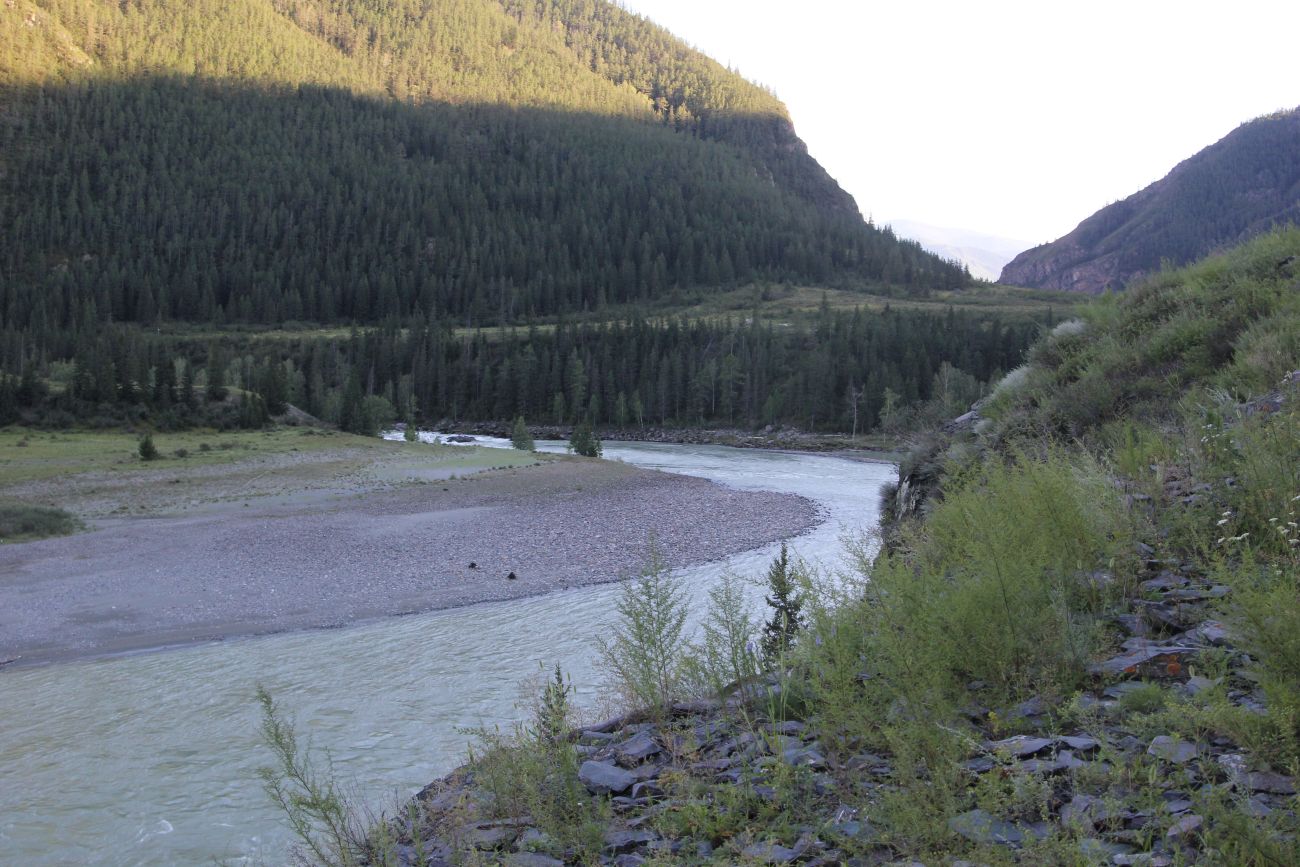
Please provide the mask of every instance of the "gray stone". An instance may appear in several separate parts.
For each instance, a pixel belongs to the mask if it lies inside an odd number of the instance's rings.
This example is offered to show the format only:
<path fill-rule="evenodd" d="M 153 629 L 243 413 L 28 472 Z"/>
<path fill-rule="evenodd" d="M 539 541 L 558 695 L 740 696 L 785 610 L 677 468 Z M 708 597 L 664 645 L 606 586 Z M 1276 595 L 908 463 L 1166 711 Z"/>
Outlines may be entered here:
<path fill-rule="evenodd" d="M 1096 739 L 1086 736 L 1064 736 L 1057 738 L 1058 743 L 1063 744 L 1073 750 L 1079 752 L 1089 752 L 1100 748 L 1100 743 Z"/>
<path fill-rule="evenodd" d="M 1245 782 L 1247 773 L 1248 763 L 1244 755 L 1237 753 L 1226 753 L 1217 757 L 1216 761 L 1220 765 L 1231 784 L 1239 785 Z"/>
<path fill-rule="evenodd" d="M 744 849 L 741 854 L 745 857 L 771 864 L 782 864 L 791 863 L 799 857 L 800 853 L 795 850 L 773 843 L 754 843 Z"/>
<path fill-rule="evenodd" d="M 802 734 L 807 727 L 803 722 L 796 720 L 788 720 L 774 724 L 772 727 L 773 732 L 780 735 L 795 736 Z"/>
<path fill-rule="evenodd" d="M 1113 856 L 1130 854 L 1135 851 L 1133 847 L 1125 844 L 1106 841 L 1096 838 L 1084 838 L 1079 841 L 1079 847 L 1082 854 L 1088 859 L 1109 859 Z"/>
<path fill-rule="evenodd" d="M 1180 838 L 1195 832 L 1202 826 L 1204 821 L 1202 816 L 1190 813 L 1182 816 L 1170 827 L 1166 833 L 1166 837 L 1170 839 L 1175 839 Z"/>
<path fill-rule="evenodd" d="M 508 825 L 492 824 L 487 823 L 469 827 L 462 832 L 462 839 L 464 843 L 478 850 L 487 851 L 503 848 L 512 845 L 519 834 L 519 829 Z"/>
<path fill-rule="evenodd" d="M 564 862 L 549 856 L 538 853 L 526 852 L 520 852 L 507 855 L 501 863 L 510 867 L 564 867 Z"/>
<path fill-rule="evenodd" d="M 615 746 L 615 751 L 621 763 L 626 764 L 636 764 L 655 754 L 659 753 L 662 749 L 649 732 L 642 731 L 625 741 Z"/>
<path fill-rule="evenodd" d="M 1004 740 L 984 743 L 985 748 L 997 753 L 1005 753 L 1017 758 L 1022 758 L 1034 755 L 1053 745 L 1053 739 L 1047 738 L 1019 735 Z"/>
<path fill-rule="evenodd" d="M 1270 772 L 1252 772 L 1246 776 L 1247 785 L 1251 791 L 1282 795 L 1296 795 L 1295 783 L 1293 778 Z"/>
<path fill-rule="evenodd" d="M 615 794 L 625 792 L 636 782 L 636 778 L 629 772 L 609 762 L 584 761 L 579 770 L 579 780 L 594 794 Z"/>
<path fill-rule="evenodd" d="M 984 810 L 976 809 L 953 817 L 948 824 L 950 830 L 970 841 L 979 844 L 990 844 L 994 843 L 1014 845 L 1020 844 L 1024 838 L 1022 831 L 1013 824 L 997 819 Z"/>
<path fill-rule="evenodd" d="M 804 766 L 814 768 L 825 768 L 826 760 L 817 750 L 810 748 L 795 747 L 783 751 L 783 758 L 786 763 L 795 766 Z"/>
<path fill-rule="evenodd" d="M 1184 764 L 1196 758 L 1198 754 L 1197 746 L 1193 743 L 1169 736 L 1157 736 L 1147 748 L 1147 753 L 1168 762 L 1179 764 Z"/>
<path fill-rule="evenodd" d="M 659 838 L 654 834 L 646 831 L 634 830 L 610 830 L 605 833 L 604 838 L 605 848 L 615 854 L 629 852 L 641 846 L 655 841 Z"/>
<path fill-rule="evenodd" d="M 1131 674 L 1139 674 L 1151 676 L 1172 676 L 1186 669 L 1186 657 L 1195 652 L 1195 648 L 1180 646 L 1148 646 L 1134 649 L 1091 667 L 1090 671 L 1094 674 L 1110 675 Z"/>

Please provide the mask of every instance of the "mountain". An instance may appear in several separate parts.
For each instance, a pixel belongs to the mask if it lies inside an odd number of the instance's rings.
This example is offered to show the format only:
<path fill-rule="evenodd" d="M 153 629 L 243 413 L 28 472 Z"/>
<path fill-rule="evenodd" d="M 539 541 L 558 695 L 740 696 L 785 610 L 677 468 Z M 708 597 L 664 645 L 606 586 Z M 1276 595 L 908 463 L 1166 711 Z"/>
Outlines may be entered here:
<path fill-rule="evenodd" d="M 0 307 L 6 327 L 39 331 L 102 321 L 288 322 L 359 323 L 444 316 L 466 323 L 510 322 L 767 280 L 878 287 L 952 288 L 968 281 L 963 270 L 864 222 L 851 199 L 808 154 L 780 101 L 647 21 L 603 0 L 7 0 L 0 8 L 0 222 Z"/>
<path fill-rule="evenodd" d="M 1236 244 L 1275 226 L 1300 219 L 1300 108 L 1265 116 L 1240 126 L 1226 137 L 1178 165 L 1164 178 L 1141 191 L 1094 214 L 1065 237 L 1022 253 L 1003 269 L 1000 281 L 1007 284 L 1098 293 L 1109 287 L 1120 290 L 1140 276 L 1158 271 L 1164 261 L 1178 266 Z"/>
<path fill-rule="evenodd" d="M 992 282 L 997 281 L 1002 268 L 1019 253 L 1032 246 L 1030 242 L 999 237 L 958 228 L 942 227 L 909 220 L 895 220 L 888 223 L 897 236 L 917 241 L 926 249 L 946 259 L 960 262 L 966 265 L 973 277 Z"/>

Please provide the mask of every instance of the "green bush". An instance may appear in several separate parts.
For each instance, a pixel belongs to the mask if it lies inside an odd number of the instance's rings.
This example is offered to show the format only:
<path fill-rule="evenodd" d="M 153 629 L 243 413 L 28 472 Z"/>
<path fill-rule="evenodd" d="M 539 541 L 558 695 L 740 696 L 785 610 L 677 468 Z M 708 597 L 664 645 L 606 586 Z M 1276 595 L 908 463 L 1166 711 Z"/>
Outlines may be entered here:
<path fill-rule="evenodd" d="M 618 617 L 610 638 L 599 637 L 597 643 L 603 668 L 631 707 L 662 710 L 682 694 L 684 679 L 684 646 L 682 641 L 687 613 L 686 593 L 681 580 L 673 576 L 652 542 L 648 560 L 639 577 L 625 583 L 616 606 Z"/>
<path fill-rule="evenodd" d="M 1123 590 L 1092 579 L 1090 574 L 1103 569 L 1115 575 L 1132 574 L 1129 563 L 1115 561 L 1115 552 L 1132 551 L 1132 525 L 1103 469 L 1095 461 L 1052 448 L 1040 457 L 1022 453 L 1007 462 L 994 460 L 950 484 L 944 500 L 933 509 L 923 531 L 903 532 L 898 549 L 875 563 L 862 613 L 869 636 L 866 656 L 887 671 L 884 680 L 932 685 L 935 690 L 951 692 L 968 680 L 983 680 L 1010 695 L 1042 690 L 1065 691 L 1080 678 L 1101 637 L 1098 621 L 1110 594 Z"/>
<path fill-rule="evenodd" d="M 61 509 L 49 507 L 0 503 L 0 541 L 24 541 L 70 534 L 78 531 L 82 526 L 81 522 L 73 515 Z"/>

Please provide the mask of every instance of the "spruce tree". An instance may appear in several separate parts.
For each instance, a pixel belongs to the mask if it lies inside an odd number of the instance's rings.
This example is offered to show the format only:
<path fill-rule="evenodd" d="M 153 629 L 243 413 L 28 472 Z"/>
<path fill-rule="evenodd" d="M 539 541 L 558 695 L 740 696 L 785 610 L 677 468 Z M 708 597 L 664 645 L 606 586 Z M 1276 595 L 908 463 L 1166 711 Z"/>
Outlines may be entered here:
<path fill-rule="evenodd" d="M 780 553 L 768 569 L 767 582 L 771 594 L 764 599 L 772 611 L 772 616 L 765 625 L 761 645 L 764 660 L 771 666 L 792 647 L 795 636 L 805 626 L 802 612 L 803 598 L 796 586 L 798 570 L 790 564 L 787 545 L 783 541 Z"/>
<path fill-rule="evenodd" d="M 573 429 L 568 449 L 581 456 L 596 458 L 600 457 L 603 451 L 603 447 L 588 421 L 582 421 Z"/>
<path fill-rule="evenodd" d="M 526 451 L 535 451 L 535 443 L 533 438 L 527 427 L 523 415 L 516 418 L 512 431 L 511 438 L 512 446 L 516 449 Z"/>
<path fill-rule="evenodd" d="M 141 460 L 146 461 L 151 461 L 155 460 L 159 457 L 159 453 L 153 441 L 151 433 L 145 433 L 138 443 L 138 453 Z"/>

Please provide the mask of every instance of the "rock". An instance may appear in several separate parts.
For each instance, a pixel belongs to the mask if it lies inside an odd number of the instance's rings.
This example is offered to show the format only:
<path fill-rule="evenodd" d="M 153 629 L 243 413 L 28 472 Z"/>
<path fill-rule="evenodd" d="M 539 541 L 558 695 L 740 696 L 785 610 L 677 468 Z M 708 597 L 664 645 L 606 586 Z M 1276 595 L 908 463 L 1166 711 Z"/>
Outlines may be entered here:
<path fill-rule="evenodd" d="M 1198 750 L 1196 744 L 1169 736 L 1157 736 L 1146 749 L 1148 754 L 1169 762 L 1177 764 L 1185 764 L 1198 756 Z"/>
<path fill-rule="evenodd" d="M 519 829 L 510 825 L 490 823 L 483 823 L 463 829 L 461 839 L 463 843 L 482 851 L 490 851 L 511 846 L 519 835 Z"/>
<path fill-rule="evenodd" d="M 1219 621 L 1207 620 L 1188 631 L 1185 635 L 1189 641 L 1197 641 L 1217 647 L 1231 643 L 1231 634 L 1227 627 Z"/>
<path fill-rule="evenodd" d="M 800 856 L 801 852 L 773 843 L 754 843 L 742 850 L 742 856 L 770 864 L 784 864 L 793 862 Z"/>
<path fill-rule="evenodd" d="M 806 748 L 795 747 L 784 750 L 782 755 L 785 762 L 793 766 L 804 766 L 812 768 L 826 768 L 826 759 L 817 750 L 810 747 Z"/>
<path fill-rule="evenodd" d="M 507 867 L 564 867 L 564 862 L 542 854 L 527 852 L 508 854 L 501 863 Z"/>
<path fill-rule="evenodd" d="M 579 771 L 579 779 L 593 794 L 618 794 L 626 791 L 636 782 L 636 778 L 629 772 L 611 763 L 588 760 L 581 765 Z"/>
<path fill-rule="evenodd" d="M 1139 586 L 1141 590 L 1148 592 L 1162 592 L 1179 588 L 1186 587 L 1190 582 L 1187 577 L 1163 570 L 1156 578 L 1141 582 Z"/>
<path fill-rule="evenodd" d="M 803 733 L 807 727 L 803 722 L 796 720 L 788 720 L 774 724 L 772 728 L 773 733 L 785 736 L 797 736 Z"/>
<path fill-rule="evenodd" d="M 638 847 L 654 842 L 659 839 L 655 834 L 646 831 L 632 830 L 610 830 L 605 833 L 604 838 L 605 849 L 615 854 L 630 852 Z"/>
<path fill-rule="evenodd" d="M 975 809 L 954 817 L 948 822 L 949 830 L 976 844 L 997 844 L 1019 845 L 1024 839 L 1023 832 L 1013 824 L 997 819 L 984 810 Z"/>
<path fill-rule="evenodd" d="M 1196 831 L 1202 826 L 1204 821 L 1202 816 L 1190 813 L 1180 817 L 1168 830 L 1165 836 L 1169 839 L 1176 839 L 1181 838 Z"/>
<path fill-rule="evenodd" d="M 1077 824 L 1087 826 L 1093 826 L 1104 818 L 1102 801 L 1096 797 L 1081 793 L 1075 795 L 1072 800 L 1061 808 L 1059 817 L 1062 824 L 1067 825 Z"/>
<path fill-rule="evenodd" d="M 1126 855 L 1135 852 L 1134 848 L 1125 844 L 1115 843 L 1095 838 L 1084 838 L 1079 841 L 1079 848 L 1082 854 L 1092 862 L 1098 860 L 1107 860 L 1116 855 Z"/>
<path fill-rule="evenodd" d="M 1220 679 L 1210 679 L 1198 675 L 1189 678 L 1187 682 L 1181 685 L 1179 691 L 1188 696 L 1197 696 L 1213 689 L 1221 683 Z"/>
<path fill-rule="evenodd" d="M 1296 794 L 1295 782 L 1293 778 L 1270 772 L 1253 772 L 1246 775 L 1247 786 L 1251 791 L 1282 795 L 1292 795 Z"/>
<path fill-rule="evenodd" d="M 1022 758 L 1039 753 L 1053 745 L 1054 739 L 1020 735 L 999 741 L 985 742 L 984 747 L 992 752 L 1010 755 L 1017 758 Z"/>
<path fill-rule="evenodd" d="M 1238 786 L 1242 785 L 1246 780 L 1248 764 L 1245 756 L 1235 753 L 1227 753 L 1217 757 L 1216 761 L 1223 770 L 1230 784 Z"/>
<path fill-rule="evenodd" d="M 1133 674 L 1151 677 L 1176 677 L 1185 672 L 1187 657 L 1195 652 L 1195 647 L 1146 645 L 1092 666 L 1090 670 L 1095 674 L 1108 675 Z"/>
<path fill-rule="evenodd" d="M 1077 752 L 1090 752 L 1100 748 L 1100 742 L 1091 737 L 1079 735 L 1080 736 L 1063 736 L 1056 738 L 1057 742 L 1065 745 Z"/>
<path fill-rule="evenodd" d="M 1111 863 L 1120 867 L 1171 867 L 1173 862 L 1171 858 L 1161 853 L 1147 853 L 1125 854 L 1117 854 L 1112 856 Z"/>
<path fill-rule="evenodd" d="M 614 747 L 618 759 L 621 764 L 628 765 L 640 763 L 647 758 L 660 752 L 662 748 L 648 731 L 642 731 Z"/>

